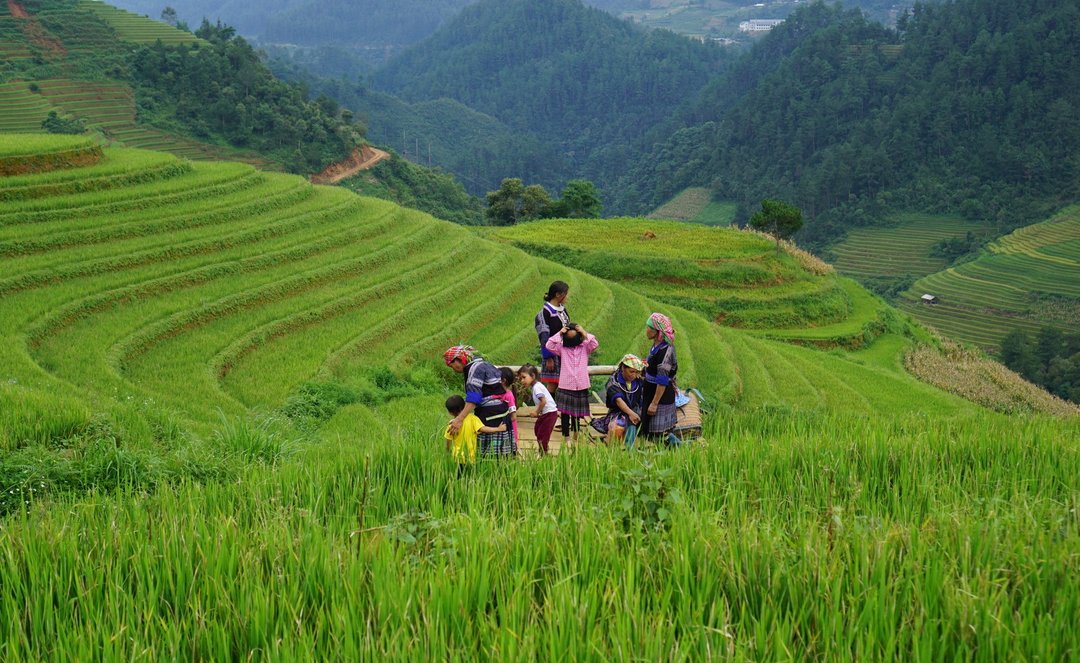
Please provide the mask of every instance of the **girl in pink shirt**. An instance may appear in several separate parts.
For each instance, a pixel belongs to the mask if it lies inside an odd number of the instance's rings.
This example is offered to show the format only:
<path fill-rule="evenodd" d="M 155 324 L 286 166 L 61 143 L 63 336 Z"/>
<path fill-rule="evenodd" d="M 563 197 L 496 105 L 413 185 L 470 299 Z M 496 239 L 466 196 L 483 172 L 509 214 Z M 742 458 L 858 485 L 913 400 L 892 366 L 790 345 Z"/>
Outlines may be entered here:
<path fill-rule="evenodd" d="M 560 368 L 559 385 L 555 398 L 559 410 L 562 415 L 561 427 L 564 438 L 568 438 L 571 431 L 579 432 L 581 418 L 591 415 L 589 404 L 589 391 L 591 384 L 588 371 L 589 355 L 597 350 L 598 340 L 576 323 L 568 323 L 559 333 L 551 336 L 545 346 L 548 351 L 560 357 Z"/>

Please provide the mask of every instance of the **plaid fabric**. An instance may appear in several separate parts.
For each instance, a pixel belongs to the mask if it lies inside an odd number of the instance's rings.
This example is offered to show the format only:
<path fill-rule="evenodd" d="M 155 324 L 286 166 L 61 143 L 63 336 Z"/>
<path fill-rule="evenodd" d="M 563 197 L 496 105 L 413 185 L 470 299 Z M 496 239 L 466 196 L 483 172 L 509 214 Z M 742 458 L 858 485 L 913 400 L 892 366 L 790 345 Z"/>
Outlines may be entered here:
<path fill-rule="evenodd" d="M 496 433 L 482 433 L 478 435 L 478 445 L 481 457 L 490 457 L 511 456 L 516 454 L 516 450 L 512 432 L 508 430 L 507 431 Z"/>
<path fill-rule="evenodd" d="M 552 358 L 553 362 L 553 369 L 549 371 L 545 369 L 546 360 L 542 360 L 540 366 L 541 371 L 540 378 L 541 382 L 558 385 L 561 366 L 561 361 L 560 357 L 556 356 Z"/>
<path fill-rule="evenodd" d="M 657 413 L 649 419 L 649 434 L 665 433 L 673 429 L 677 421 L 677 407 L 673 404 L 660 404 L 657 409 Z"/>
<path fill-rule="evenodd" d="M 589 403 L 589 394 L 588 390 L 575 390 L 577 391 L 565 390 L 560 388 L 556 393 L 555 399 L 560 413 L 566 414 L 573 417 L 587 417 L 591 415 Z"/>

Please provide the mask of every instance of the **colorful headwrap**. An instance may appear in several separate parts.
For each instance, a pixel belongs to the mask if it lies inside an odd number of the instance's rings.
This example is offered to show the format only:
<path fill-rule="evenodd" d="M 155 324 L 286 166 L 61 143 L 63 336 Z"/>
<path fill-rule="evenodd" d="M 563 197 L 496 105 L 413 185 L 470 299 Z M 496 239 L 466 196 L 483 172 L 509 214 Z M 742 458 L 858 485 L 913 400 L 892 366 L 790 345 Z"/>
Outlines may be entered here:
<path fill-rule="evenodd" d="M 626 354 L 620 361 L 620 365 L 625 366 L 634 370 L 640 371 L 644 370 L 646 363 L 640 358 L 633 354 Z"/>
<path fill-rule="evenodd" d="M 459 345 L 447 349 L 444 353 L 444 361 L 448 367 L 456 360 L 460 360 L 463 364 L 467 364 L 477 356 L 477 350 L 471 346 L 465 345 Z"/>
<path fill-rule="evenodd" d="M 661 313 L 653 313 L 647 321 L 646 326 L 660 333 L 669 343 L 673 343 L 675 338 L 675 331 L 669 318 Z"/>

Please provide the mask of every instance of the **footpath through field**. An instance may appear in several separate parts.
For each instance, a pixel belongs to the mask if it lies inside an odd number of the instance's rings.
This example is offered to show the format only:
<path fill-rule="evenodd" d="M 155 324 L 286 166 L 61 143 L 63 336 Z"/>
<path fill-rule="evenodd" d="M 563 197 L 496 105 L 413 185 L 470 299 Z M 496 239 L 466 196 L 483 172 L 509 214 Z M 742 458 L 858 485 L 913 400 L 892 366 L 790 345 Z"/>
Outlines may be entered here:
<path fill-rule="evenodd" d="M 377 148 L 368 145 L 364 145 L 354 149 L 351 155 L 345 160 L 332 164 L 321 172 L 311 176 L 311 181 L 316 184 L 335 184 L 360 172 L 370 169 L 383 160 L 390 158 L 390 154 Z"/>

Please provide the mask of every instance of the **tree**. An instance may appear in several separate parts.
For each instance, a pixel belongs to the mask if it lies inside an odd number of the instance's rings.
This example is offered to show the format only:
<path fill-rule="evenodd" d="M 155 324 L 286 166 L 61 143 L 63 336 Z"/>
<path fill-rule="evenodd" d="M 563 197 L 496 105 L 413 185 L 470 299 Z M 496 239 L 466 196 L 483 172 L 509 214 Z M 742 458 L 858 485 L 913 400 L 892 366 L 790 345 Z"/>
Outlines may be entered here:
<path fill-rule="evenodd" d="M 802 212 L 798 208 L 781 201 L 766 199 L 761 202 L 762 209 L 756 212 L 749 221 L 750 226 L 756 229 L 773 235 L 776 240 L 776 252 L 780 253 L 780 241 L 789 237 L 799 230 L 803 225 Z"/>
<path fill-rule="evenodd" d="M 1040 368 L 1029 337 L 1024 331 L 1015 328 L 1002 341 L 1000 348 L 1000 359 L 1006 366 L 1026 379 L 1038 383 Z"/>
<path fill-rule="evenodd" d="M 568 218 L 599 218 L 602 210 L 602 204 L 597 187 L 591 181 L 582 179 L 570 180 L 562 191 L 561 198 L 555 205 L 552 215 Z"/>
<path fill-rule="evenodd" d="M 524 221 L 533 220 L 549 216 L 552 208 L 552 198 L 542 185 L 534 184 L 525 187 L 522 195 L 521 218 L 520 220 Z"/>
<path fill-rule="evenodd" d="M 492 225 L 503 226 L 513 225 L 518 222 L 520 215 L 520 207 L 524 192 L 524 184 L 520 178 L 508 178 L 503 180 L 499 189 L 487 194 L 488 207 L 486 215 Z"/>
<path fill-rule="evenodd" d="M 172 6 L 166 6 L 161 13 L 161 20 L 170 25 L 175 27 L 178 23 L 178 17 L 177 12 Z"/>
<path fill-rule="evenodd" d="M 520 178 L 508 178 L 503 180 L 499 189 L 487 194 L 488 207 L 486 214 L 490 224 L 501 226 L 514 225 L 520 222 L 532 220 L 549 216 L 553 205 L 549 193 L 540 185 L 535 184 L 526 186 Z"/>

